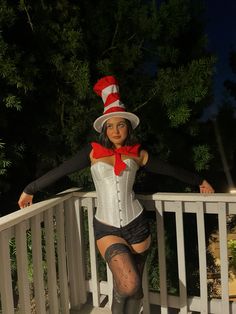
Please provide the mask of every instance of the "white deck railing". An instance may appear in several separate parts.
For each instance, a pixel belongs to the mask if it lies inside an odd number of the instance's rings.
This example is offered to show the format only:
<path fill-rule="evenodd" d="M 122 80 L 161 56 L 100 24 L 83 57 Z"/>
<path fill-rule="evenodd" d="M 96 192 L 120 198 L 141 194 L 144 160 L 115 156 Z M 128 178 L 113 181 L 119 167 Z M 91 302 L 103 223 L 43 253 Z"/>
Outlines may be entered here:
<path fill-rule="evenodd" d="M 92 225 L 94 212 L 96 205 L 96 192 L 87 192 L 67 191 L 51 199 L 37 203 L 31 206 L 0 218 L 0 311 L 5 314 L 18 313 L 26 314 L 31 313 L 56 313 L 69 314 L 71 308 L 75 311 L 88 301 L 88 293 L 91 293 L 93 306 L 99 306 L 107 299 L 106 307 L 111 304 L 112 279 L 110 271 L 107 269 L 107 279 L 102 282 L 99 278 L 97 255 Z M 158 251 L 158 260 L 154 261 L 159 265 L 159 280 L 160 292 L 154 292 L 149 289 L 148 284 L 147 272 L 145 272 L 143 282 L 145 295 L 143 305 L 144 314 L 149 314 L 151 304 L 160 306 L 162 314 L 167 314 L 169 307 L 179 309 L 179 313 L 189 313 L 193 312 L 221 314 L 236 313 L 236 303 L 229 300 L 228 278 L 227 221 L 229 215 L 236 215 L 236 196 L 228 194 L 216 194 L 212 195 L 172 193 L 160 193 L 138 197 L 148 211 L 155 211 L 157 224 L 156 231 Z M 189 297 L 187 293 L 187 287 L 185 255 L 185 239 L 183 218 L 188 212 L 196 216 L 196 229 L 198 244 L 198 255 L 200 286 L 200 296 Z M 218 225 L 220 249 L 220 273 L 219 294 L 215 299 L 208 292 L 208 279 L 205 231 L 205 216 L 215 214 L 218 218 Z M 167 284 L 167 270 L 165 246 L 165 239 L 164 216 L 165 212 L 172 212 L 175 217 L 178 279 L 179 291 L 178 295 L 169 295 Z M 87 271 L 88 260 L 91 266 Z M 90 273 L 89 279 L 85 274 Z M 16 263 L 13 261 L 16 254 Z"/>

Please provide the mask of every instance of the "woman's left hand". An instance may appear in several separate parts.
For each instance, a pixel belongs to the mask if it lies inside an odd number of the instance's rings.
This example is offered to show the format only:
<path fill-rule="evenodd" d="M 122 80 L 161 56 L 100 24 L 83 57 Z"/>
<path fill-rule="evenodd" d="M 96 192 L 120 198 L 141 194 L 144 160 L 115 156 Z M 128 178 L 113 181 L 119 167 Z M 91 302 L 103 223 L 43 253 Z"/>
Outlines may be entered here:
<path fill-rule="evenodd" d="M 213 193 L 215 192 L 212 186 L 211 186 L 205 179 L 199 187 L 200 191 L 200 193 Z"/>

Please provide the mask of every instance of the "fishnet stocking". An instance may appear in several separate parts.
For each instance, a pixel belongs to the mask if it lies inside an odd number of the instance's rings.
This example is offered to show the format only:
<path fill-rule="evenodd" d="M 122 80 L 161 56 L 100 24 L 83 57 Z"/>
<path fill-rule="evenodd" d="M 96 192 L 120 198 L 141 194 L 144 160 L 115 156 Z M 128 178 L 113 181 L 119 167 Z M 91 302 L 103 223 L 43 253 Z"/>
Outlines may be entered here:
<path fill-rule="evenodd" d="M 140 312 L 142 302 L 143 294 L 143 290 L 141 284 L 140 287 L 134 295 L 127 298 L 126 301 L 126 302 L 123 308 L 123 312 L 120 313 L 129 314 L 139 314 Z M 147 255 L 147 251 L 144 252 L 139 254 L 133 254 L 133 256 L 134 262 L 138 270 L 140 278 L 140 281 L 142 281 L 142 276 L 145 263 Z"/>
<path fill-rule="evenodd" d="M 141 282 L 140 278 L 139 273 L 133 259 L 133 255 L 131 254 L 130 250 L 126 245 L 119 243 L 115 243 L 107 249 L 105 254 L 105 258 L 113 275 L 114 283 L 114 288 L 120 296 L 126 297 L 134 295 L 141 287 Z"/>

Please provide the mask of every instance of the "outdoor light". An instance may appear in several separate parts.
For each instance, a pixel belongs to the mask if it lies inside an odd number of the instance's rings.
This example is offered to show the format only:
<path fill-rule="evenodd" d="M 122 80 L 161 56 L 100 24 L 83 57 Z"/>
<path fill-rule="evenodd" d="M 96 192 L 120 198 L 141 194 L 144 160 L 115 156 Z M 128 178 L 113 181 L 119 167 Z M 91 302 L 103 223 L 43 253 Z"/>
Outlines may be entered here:
<path fill-rule="evenodd" d="M 236 188 L 231 188 L 229 192 L 231 194 L 236 194 Z"/>

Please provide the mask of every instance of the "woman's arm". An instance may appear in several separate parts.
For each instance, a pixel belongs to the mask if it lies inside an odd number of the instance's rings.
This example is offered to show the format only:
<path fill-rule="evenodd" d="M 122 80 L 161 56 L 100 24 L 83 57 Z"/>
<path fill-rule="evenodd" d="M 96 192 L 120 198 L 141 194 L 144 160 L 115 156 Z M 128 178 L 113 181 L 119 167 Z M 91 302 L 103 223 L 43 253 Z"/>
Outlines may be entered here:
<path fill-rule="evenodd" d="M 21 209 L 32 204 L 33 196 L 36 192 L 48 186 L 56 181 L 61 178 L 67 175 L 76 171 L 84 169 L 90 165 L 90 161 L 89 156 L 91 149 L 91 145 L 87 144 L 86 146 L 79 150 L 77 154 L 63 163 L 32 182 L 27 185 L 24 190 L 19 199 L 18 204 Z"/>
<path fill-rule="evenodd" d="M 161 160 L 155 156 L 147 153 L 146 151 L 142 151 L 141 155 L 142 157 L 142 163 L 143 167 L 146 171 L 153 172 L 153 173 L 165 175 L 173 177 L 181 181 L 192 185 L 196 185 L 199 186 L 200 192 L 203 193 L 214 193 L 214 190 L 212 186 L 205 180 L 200 176 L 197 174 L 178 167 L 170 164 Z"/>

